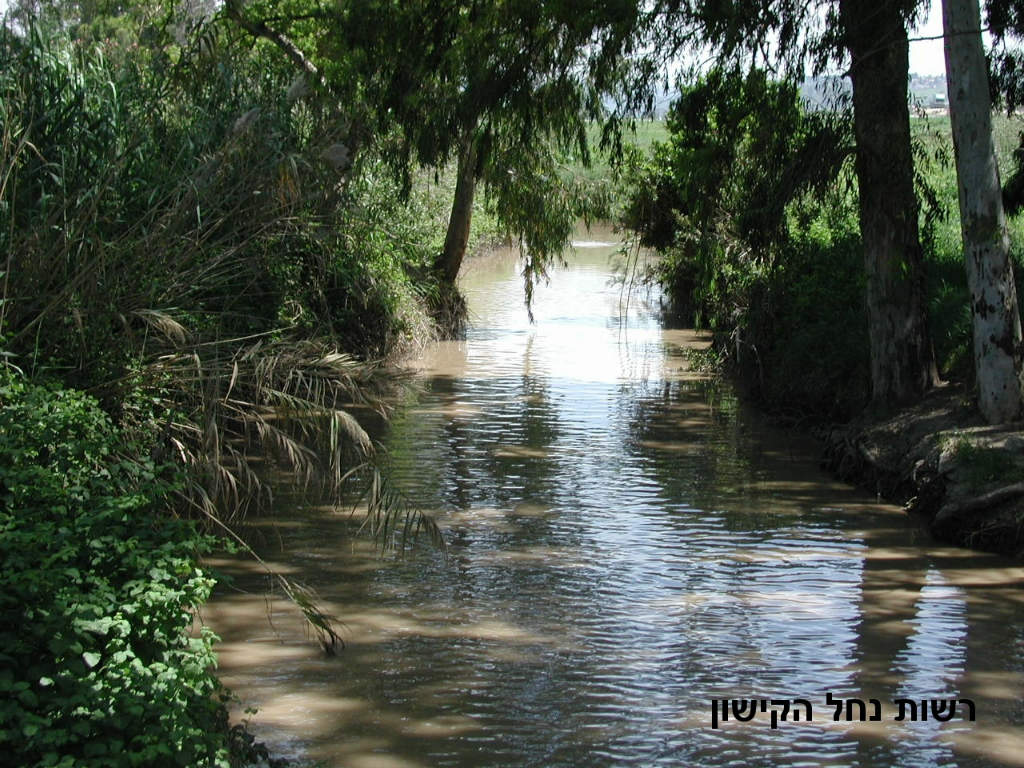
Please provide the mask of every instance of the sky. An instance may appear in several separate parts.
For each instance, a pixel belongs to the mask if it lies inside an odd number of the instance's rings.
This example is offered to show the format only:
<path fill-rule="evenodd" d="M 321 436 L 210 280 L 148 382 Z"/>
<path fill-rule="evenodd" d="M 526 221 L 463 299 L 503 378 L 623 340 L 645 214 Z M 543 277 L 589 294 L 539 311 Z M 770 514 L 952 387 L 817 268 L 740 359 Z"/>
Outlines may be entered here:
<path fill-rule="evenodd" d="M 910 43 L 910 72 L 922 75 L 943 75 L 945 71 L 943 44 L 941 39 L 924 41 Z M 935 37 L 942 34 L 942 25 L 941 2 L 937 0 L 932 0 L 931 7 L 928 17 L 922 25 L 916 30 L 909 32 L 910 38 L 921 37 Z"/>

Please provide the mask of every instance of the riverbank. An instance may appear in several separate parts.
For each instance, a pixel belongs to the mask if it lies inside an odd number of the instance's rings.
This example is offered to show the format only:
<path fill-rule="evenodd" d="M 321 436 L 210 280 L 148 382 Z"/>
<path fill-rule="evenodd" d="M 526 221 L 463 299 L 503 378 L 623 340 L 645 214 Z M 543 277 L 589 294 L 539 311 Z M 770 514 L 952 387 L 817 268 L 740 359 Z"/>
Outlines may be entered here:
<path fill-rule="evenodd" d="M 208 598 L 214 582 L 197 561 L 217 543 L 194 524 L 169 512 L 170 501 L 185 479 L 178 470 L 139 456 L 140 450 L 88 394 L 34 382 L 0 365 L 0 557 L 5 583 L 0 595 L 0 692 L 0 736 L 13 765 L 125 766 L 183 764 L 231 767 L 267 756 L 241 726 L 230 726 L 224 704 L 230 697 L 214 675 L 213 635 L 207 628 L 194 632 L 194 613 Z"/>
<path fill-rule="evenodd" d="M 885 418 L 862 417 L 824 434 L 824 465 L 846 481 L 875 492 L 881 497 L 905 505 L 908 512 L 922 518 L 930 532 L 940 540 L 968 547 L 1021 557 L 1024 553 L 1024 422 L 988 427 L 974 408 L 964 386 L 951 384 L 935 390 L 917 404 Z"/>
<path fill-rule="evenodd" d="M 391 460 L 390 478 L 445 524 L 449 546 L 446 560 L 425 550 L 382 561 L 369 541 L 353 541 L 349 513 L 296 496 L 259 521 L 268 564 L 315 589 L 325 611 L 342 618 L 345 651 L 328 658 L 307 640 L 299 616 L 284 600 L 265 601 L 257 568 L 242 563 L 232 590 L 224 590 L 204 608 L 204 619 L 221 635 L 219 675 L 247 706 L 259 707 L 253 729 L 280 756 L 322 765 L 485 766 L 543 765 L 646 766 L 664 762 L 713 766 L 810 763 L 829 753 L 841 764 L 911 765 L 923 754 L 942 765 L 1011 764 L 1020 750 L 1016 638 L 1021 630 L 1020 566 L 998 557 L 936 544 L 900 511 L 817 471 L 811 442 L 750 412 L 729 384 L 691 370 L 686 350 L 707 340 L 662 324 L 657 292 L 635 294 L 625 308 L 598 235 L 536 290 L 532 325 L 522 306 L 522 278 L 514 257 L 469 260 L 462 281 L 472 320 L 463 339 L 433 343 L 416 365 L 419 388 L 378 437 Z M 793 739 L 792 722 L 770 730 L 766 719 L 711 729 L 708 701 L 730 697 L 762 697 L 780 690 L 813 701 L 817 725 Z M 970 697 L 979 717 L 952 730 L 895 722 L 894 697 Z M 886 723 L 833 729 L 828 694 L 879 698 Z"/>
<path fill-rule="evenodd" d="M 230 765 L 253 750 L 242 728 L 230 729 L 214 669 L 213 636 L 192 624 L 213 585 L 199 558 L 244 517 L 266 507 L 270 495 L 262 471 L 272 461 L 298 486 L 317 484 L 335 491 L 352 465 L 372 465 L 373 446 L 348 404 L 374 405 L 394 377 L 378 361 L 422 345 L 459 319 L 460 299 L 432 270 L 454 197 L 454 173 L 415 168 L 401 180 L 386 149 L 339 133 L 337 117 L 263 49 L 226 43 L 202 62 L 180 57 L 179 40 L 155 32 L 96 40 L 88 28 L 50 17 L 0 25 L 0 136 L 0 242 L 6 255 L 0 297 L 0 552 L 4 566 L 0 687 L 10 701 L 0 708 L 0 735 L 16 763 L 27 765 Z M 373 531 L 385 540 L 406 518 L 384 497 L 377 506 L 384 522 Z M 311 622 L 322 619 L 308 600 L 301 607 Z M 480 201 L 480 231 L 492 228 Z"/>

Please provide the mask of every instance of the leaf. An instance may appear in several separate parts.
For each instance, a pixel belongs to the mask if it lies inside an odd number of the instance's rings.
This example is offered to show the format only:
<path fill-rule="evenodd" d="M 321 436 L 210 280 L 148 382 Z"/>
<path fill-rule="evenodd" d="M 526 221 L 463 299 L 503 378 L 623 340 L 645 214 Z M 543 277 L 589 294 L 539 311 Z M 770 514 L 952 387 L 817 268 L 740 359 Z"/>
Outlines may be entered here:
<path fill-rule="evenodd" d="M 94 652 L 88 651 L 83 653 L 82 657 L 87 667 L 91 669 L 98 665 L 101 659 L 101 654 Z"/>

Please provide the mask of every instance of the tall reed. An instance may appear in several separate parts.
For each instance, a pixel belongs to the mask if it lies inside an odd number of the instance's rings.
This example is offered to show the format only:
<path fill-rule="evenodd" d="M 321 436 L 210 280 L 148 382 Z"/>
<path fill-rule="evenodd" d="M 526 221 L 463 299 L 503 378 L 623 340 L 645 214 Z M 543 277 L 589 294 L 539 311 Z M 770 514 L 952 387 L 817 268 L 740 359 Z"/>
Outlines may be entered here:
<path fill-rule="evenodd" d="M 183 494 L 184 506 L 224 531 L 269 498 L 269 489 L 253 458 L 270 455 L 301 485 L 313 485 L 338 500 L 345 481 L 361 480 L 367 490 L 367 527 L 384 546 L 399 546 L 418 531 L 443 547 L 443 536 L 433 520 L 404 503 L 381 477 L 374 444 L 353 413 L 354 404 L 383 412 L 393 377 L 379 365 L 359 361 L 341 351 L 347 328 L 337 307 L 367 299 L 359 290 L 372 266 L 346 234 L 365 226 L 347 185 L 352 170 L 333 163 L 342 135 L 321 104 L 296 98 L 291 73 L 236 47 L 217 29 L 205 30 L 204 45 L 124 46 L 70 39 L 61 29 L 32 26 L 26 30 L 0 29 L 0 244 L 5 254 L 0 292 L 0 340 L 5 358 L 32 376 L 52 378 L 94 394 L 123 428 L 148 441 L 154 457 L 186 466 L 190 480 Z M 298 585 L 281 582 L 307 615 L 328 649 L 338 641 L 330 623 Z"/>

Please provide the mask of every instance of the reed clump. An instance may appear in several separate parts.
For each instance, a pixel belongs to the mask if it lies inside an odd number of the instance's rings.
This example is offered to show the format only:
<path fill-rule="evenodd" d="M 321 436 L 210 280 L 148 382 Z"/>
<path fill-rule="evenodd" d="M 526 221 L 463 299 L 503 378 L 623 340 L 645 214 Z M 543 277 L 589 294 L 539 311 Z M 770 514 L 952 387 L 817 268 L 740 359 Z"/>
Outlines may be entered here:
<path fill-rule="evenodd" d="M 293 74 L 239 50 L 214 52 L 233 43 L 214 27 L 196 36 L 191 48 L 157 39 L 149 48 L 78 39 L 39 24 L 24 30 L 0 29 L 0 239 L 5 255 L 0 292 L 0 332 L 6 361 L 33 378 L 45 378 L 90 393 L 124 430 L 188 469 L 192 507 L 229 519 L 257 505 L 268 492 L 248 459 L 256 448 L 275 457 L 305 485 L 316 481 L 332 492 L 350 467 L 373 461 L 373 444 L 347 407 L 356 403 L 382 411 L 394 377 L 372 359 L 385 356 L 415 330 L 424 333 L 428 285 L 415 285 L 412 276 L 432 256 L 412 213 L 394 197 L 370 156 L 359 168 L 337 161 L 351 137 L 336 127 L 338 116 L 294 86 Z"/>
<path fill-rule="evenodd" d="M 166 18 L 127 38 L 96 38 L 50 19 L 0 27 L 0 424 L 6 424 L 0 458 L 4 574 L 18 574 L 4 603 L 4 627 L 28 629 L 0 664 L 0 688 L 10 693 L 0 725 L 28 761 L 81 765 L 159 763 L 163 750 L 226 766 L 248 741 L 219 721 L 223 708 L 192 706 L 221 690 L 209 673 L 211 638 L 187 639 L 188 622 L 212 584 L 196 563 L 214 532 L 242 542 L 236 525 L 270 500 L 270 488 L 257 466 L 269 457 L 298 484 L 337 499 L 352 482 L 364 490 L 367 529 L 385 548 L 402 546 L 420 532 L 443 548 L 443 536 L 432 519 L 410 506 L 381 474 L 375 445 L 357 417 L 357 409 L 385 412 L 397 378 L 377 361 L 429 329 L 434 224 L 401 198 L 373 152 L 356 152 L 360 139 L 346 115 L 296 84 L 293 73 L 216 26 Z M 333 624 L 308 588 L 275 575 L 329 652 L 341 645 Z M 159 643 L 136 627 L 125 608 L 161 612 Z M 169 675 L 166 701 L 141 694 Z M 136 750 L 114 733 L 140 733 Z M 150 602 L 136 606 L 138 584 Z"/>

